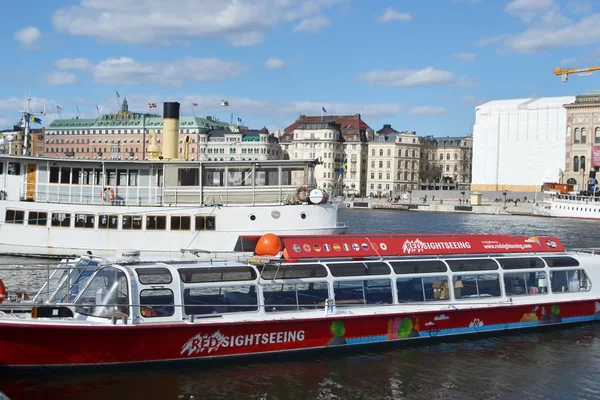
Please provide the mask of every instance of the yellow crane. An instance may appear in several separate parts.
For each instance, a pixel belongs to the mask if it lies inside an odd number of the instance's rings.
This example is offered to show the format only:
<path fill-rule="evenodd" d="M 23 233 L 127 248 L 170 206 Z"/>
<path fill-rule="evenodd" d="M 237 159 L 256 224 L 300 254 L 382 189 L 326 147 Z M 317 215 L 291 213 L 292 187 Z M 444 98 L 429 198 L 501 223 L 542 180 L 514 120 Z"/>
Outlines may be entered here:
<path fill-rule="evenodd" d="M 577 73 L 580 76 L 586 76 L 591 75 L 593 71 L 597 71 L 600 70 L 600 66 L 590 66 L 592 67 L 576 68 L 565 68 L 565 69 L 558 67 L 554 69 L 553 74 L 556 75 L 560 75 L 562 78 L 562 82 L 564 83 L 568 81 L 568 75 Z M 582 61 L 585 62 L 598 55 L 600 51 L 599 51 L 589 56 L 586 60 Z"/>

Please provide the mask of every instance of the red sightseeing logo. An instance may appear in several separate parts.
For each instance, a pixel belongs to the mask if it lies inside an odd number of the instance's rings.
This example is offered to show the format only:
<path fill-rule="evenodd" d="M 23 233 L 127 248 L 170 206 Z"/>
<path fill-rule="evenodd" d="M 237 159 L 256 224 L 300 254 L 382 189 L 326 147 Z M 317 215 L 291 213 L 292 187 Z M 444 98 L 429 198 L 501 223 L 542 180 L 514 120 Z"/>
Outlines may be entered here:
<path fill-rule="evenodd" d="M 468 242 L 464 241 L 440 242 L 439 241 L 433 242 L 424 242 L 419 239 L 413 240 L 406 240 L 403 245 L 402 248 L 403 253 L 407 254 L 418 253 L 422 253 L 428 250 L 442 250 L 465 249 L 470 249 L 472 245 Z"/>
<path fill-rule="evenodd" d="M 218 331 L 211 334 L 199 334 L 194 336 L 183 345 L 180 354 L 188 356 L 205 352 L 212 353 L 217 351 L 222 348 L 232 348 L 246 346 L 275 344 L 293 342 L 300 342 L 304 340 L 305 336 L 304 330 L 296 331 L 283 331 L 277 332 L 227 336 Z"/>

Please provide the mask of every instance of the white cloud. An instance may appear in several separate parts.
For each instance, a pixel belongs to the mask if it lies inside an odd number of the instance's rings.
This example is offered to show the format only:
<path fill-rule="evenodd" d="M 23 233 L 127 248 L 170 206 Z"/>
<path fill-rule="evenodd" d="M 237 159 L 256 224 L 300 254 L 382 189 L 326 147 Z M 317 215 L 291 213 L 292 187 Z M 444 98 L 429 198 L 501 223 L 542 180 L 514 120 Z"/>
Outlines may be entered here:
<path fill-rule="evenodd" d="M 592 4 L 591 0 L 571 0 L 567 3 L 566 7 L 569 12 L 573 14 L 582 14 L 591 13 L 592 11 Z"/>
<path fill-rule="evenodd" d="M 461 76 L 456 80 L 455 85 L 456 87 L 467 88 L 474 88 L 479 86 L 479 83 L 473 79 L 466 76 Z"/>
<path fill-rule="evenodd" d="M 425 106 L 421 106 L 419 107 L 415 107 L 410 109 L 409 112 L 410 115 L 421 116 L 433 116 L 442 115 L 447 113 L 447 109 L 444 107 Z"/>
<path fill-rule="evenodd" d="M 465 62 L 474 62 L 478 56 L 474 53 L 466 52 L 460 52 L 458 53 L 454 53 L 453 56 L 455 58 Z"/>
<path fill-rule="evenodd" d="M 313 33 L 317 32 L 329 24 L 329 20 L 325 17 L 318 15 L 320 16 L 316 16 L 304 19 L 294 27 L 294 31 L 298 32 L 302 31 L 313 32 Z"/>
<path fill-rule="evenodd" d="M 577 62 L 577 59 L 573 58 L 564 58 L 566 59 L 562 59 L 559 63 L 559 65 L 564 67 L 565 66 L 570 66 Z"/>
<path fill-rule="evenodd" d="M 42 81 L 49 85 L 70 85 L 78 82 L 78 77 L 74 74 L 66 72 L 60 71 L 54 71 L 49 73 L 42 78 Z"/>
<path fill-rule="evenodd" d="M 286 63 L 282 60 L 278 58 L 270 58 L 265 61 L 265 67 L 269 69 L 279 69 L 284 67 Z"/>
<path fill-rule="evenodd" d="M 41 34 L 38 28 L 31 26 L 19 30 L 15 33 L 14 37 L 23 47 L 28 48 L 35 46 L 41 37 Z"/>
<path fill-rule="evenodd" d="M 56 62 L 57 68 L 64 69 L 86 70 L 90 72 L 94 82 L 105 84 L 121 84 L 125 85 L 146 84 L 158 84 L 174 86 L 180 86 L 187 80 L 199 82 L 208 82 L 221 81 L 239 76 L 246 72 L 247 67 L 232 61 L 226 61 L 213 58 L 186 58 L 165 63 L 161 62 L 154 62 L 142 63 L 128 57 L 106 59 L 95 65 L 86 59 L 63 59 Z"/>
<path fill-rule="evenodd" d="M 234 45 L 247 46 L 262 42 L 266 33 L 278 25 L 287 25 L 301 21 L 300 25 L 307 27 L 323 24 L 324 18 L 319 16 L 320 12 L 345 0 L 143 0 L 80 0 L 79 5 L 65 6 L 56 11 L 52 18 L 55 27 L 58 31 L 73 35 L 94 37 L 100 41 L 136 44 L 168 44 L 177 39 L 210 38 L 222 38 Z"/>
<path fill-rule="evenodd" d="M 483 47 L 499 43 L 507 37 L 507 35 L 503 34 L 499 34 L 501 35 L 497 35 L 490 37 L 478 40 L 479 41 L 475 42 L 475 46 L 479 47 Z"/>
<path fill-rule="evenodd" d="M 14 121 L 13 123 L 9 122 L 9 119 L 1 117 L 0 118 L 0 129 L 6 129 L 10 128 L 11 124 L 14 124 Z"/>
<path fill-rule="evenodd" d="M 55 62 L 55 66 L 59 69 L 78 70 L 88 70 L 94 65 L 86 59 L 80 58 L 76 59 L 61 59 Z"/>
<path fill-rule="evenodd" d="M 554 0 L 513 0 L 506 6 L 505 11 L 520 18 L 525 22 L 529 22 L 542 13 L 546 12 L 556 7 Z"/>
<path fill-rule="evenodd" d="M 393 21 L 397 21 L 408 22 L 413 20 L 411 14 L 397 11 L 391 7 L 388 7 L 378 19 L 378 22 L 385 23 Z"/>
<path fill-rule="evenodd" d="M 438 70 L 430 67 L 419 70 L 405 69 L 401 68 L 393 70 L 376 70 L 363 73 L 358 76 L 359 81 L 373 85 L 386 86 L 409 87 L 439 85 L 448 84 L 454 80 L 454 74 L 448 71 Z"/>

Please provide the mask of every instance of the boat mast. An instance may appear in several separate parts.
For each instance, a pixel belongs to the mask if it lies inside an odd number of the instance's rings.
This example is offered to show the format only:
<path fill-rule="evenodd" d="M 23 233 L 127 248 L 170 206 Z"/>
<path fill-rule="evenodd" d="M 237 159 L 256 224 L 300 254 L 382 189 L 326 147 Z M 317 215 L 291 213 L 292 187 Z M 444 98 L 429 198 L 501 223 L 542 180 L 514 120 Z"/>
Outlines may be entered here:
<path fill-rule="evenodd" d="M 24 134 L 22 150 L 22 155 L 27 156 L 29 152 L 29 140 L 30 124 L 33 117 L 37 115 L 41 116 L 45 116 L 45 104 L 44 106 L 44 110 L 38 113 L 32 112 L 30 106 L 31 102 L 30 87 L 29 89 L 29 93 L 26 93 L 25 108 L 22 112 L 23 116 Z M 41 120 L 37 121 L 41 123 Z"/>

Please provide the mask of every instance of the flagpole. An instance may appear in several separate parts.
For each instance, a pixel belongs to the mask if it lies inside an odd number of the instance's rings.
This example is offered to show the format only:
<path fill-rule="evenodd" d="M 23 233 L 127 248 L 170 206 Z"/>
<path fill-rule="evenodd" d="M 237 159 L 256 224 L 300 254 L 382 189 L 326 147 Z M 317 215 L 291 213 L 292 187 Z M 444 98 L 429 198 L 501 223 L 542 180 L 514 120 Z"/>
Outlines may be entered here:
<path fill-rule="evenodd" d="M 80 120 L 80 110 L 78 106 L 76 106 L 76 108 L 78 113 L 78 117 Z"/>
<path fill-rule="evenodd" d="M 195 111 L 194 109 L 195 105 L 196 104 L 192 102 L 191 104 L 191 108 L 194 120 L 194 124 L 196 125 L 195 129 L 196 131 L 196 148 L 195 152 L 196 152 L 195 160 L 199 162 L 199 126 L 197 126 Z"/>
<path fill-rule="evenodd" d="M 121 107 L 120 96 L 118 92 L 118 91 L 115 90 L 117 100 L 118 104 L 118 112 L 120 112 L 121 111 Z"/>
<path fill-rule="evenodd" d="M 96 109 L 98 114 L 98 118 L 101 119 L 101 115 L 100 114 L 98 105 L 96 105 Z"/>
<path fill-rule="evenodd" d="M 59 116 L 59 119 L 62 119 L 61 112 L 60 114 L 61 107 L 57 105 L 56 108 L 57 106 L 57 112 Z"/>

